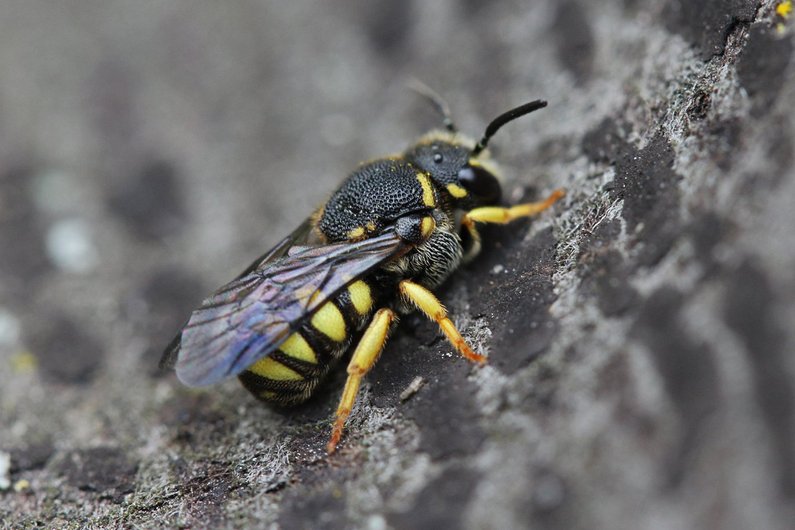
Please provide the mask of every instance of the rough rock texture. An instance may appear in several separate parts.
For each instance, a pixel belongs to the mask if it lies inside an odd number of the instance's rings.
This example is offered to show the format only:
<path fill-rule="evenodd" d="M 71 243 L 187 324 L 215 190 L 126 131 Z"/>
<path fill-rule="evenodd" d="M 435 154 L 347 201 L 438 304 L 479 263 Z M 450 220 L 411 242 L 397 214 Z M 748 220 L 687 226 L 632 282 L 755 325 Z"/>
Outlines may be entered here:
<path fill-rule="evenodd" d="M 795 521 L 795 218 L 793 24 L 774 15 L 775 2 L 666 0 L 438 2 L 306 2 L 183 0 L 160 2 L 5 0 L 0 18 L 0 462 L 0 528 L 391 528 L 786 529 Z M 189 390 L 155 368 L 161 349 L 199 300 L 298 224 L 360 160 L 397 151 L 439 121 L 404 85 L 414 75 L 446 96 L 462 129 L 476 136 L 490 118 L 512 105 L 535 98 L 549 99 L 549 108 L 504 128 L 492 144 L 505 170 L 508 201 L 530 200 L 563 185 L 569 196 L 540 218 L 490 230 L 482 257 L 451 279 L 439 293 L 472 343 L 492 356 L 480 369 L 458 358 L 429 322 L 407 317 L 365 385 L 338 453 L 328 458 L 323 451 L 343 377 L 338 373 L 309 404 L 286 414 L 258 404 L 234 380 L 204 391 Z M 399 397 L 418 375 L 425 383 L 405 402 Z"/>

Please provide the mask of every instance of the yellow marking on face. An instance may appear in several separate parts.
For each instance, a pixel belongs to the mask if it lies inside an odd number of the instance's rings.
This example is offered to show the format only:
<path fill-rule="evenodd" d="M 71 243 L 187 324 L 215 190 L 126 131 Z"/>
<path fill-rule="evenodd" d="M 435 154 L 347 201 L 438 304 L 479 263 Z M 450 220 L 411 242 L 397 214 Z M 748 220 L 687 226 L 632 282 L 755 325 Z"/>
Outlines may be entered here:
<path fill-rule="evenodd" d="M 430 182 L 428 175 L 424 173 L 417 173 L 417 178 L 422 188 L 423 192 L 422 200 L 424 205 L 428 207 L 434 207 L 436 206 L 434 193 L 433 188 Z"/>
<path fill-rule="evenodd" d="M 364 315 L 369 312 L 372 307 L 373 303 L 370 286 L 362 280 L 360 280 L 351 284 L 348 289 L 352 304 L 356 310 L 360 315 Z"/>
<path fill-rule="evenodd" d="M 369 232 L 374 232 L 376 228 L 375 223 L 372 221 L 368 221 L 366 224 L 366 230 Z"/>
<path fill-rule="evenodd" d="M 279 346 L 279 349 L 285 354 L 293 358 L 305 361 L 310 363 L 317 364 L 318 360 L 314 351 L 301 334 L 296 332 L 291 335 L 288 339 Z"/>
<path fill-rule="evenodd" d="M 454 183 L 450 183 L 446 187 L 449 193 L 455 198 L 459 199 L 467 196 L 467 190 L 460 186 Z"/>
<path fill-rule="evenodd" d="M 279 381 L 296 381 L 304 379 L 299 373 L 293 370 L 269 357 L 266 357 L 259 360 L 249 367 L 248 370 L 264 378 Z"/>
<path fill-rule="evenodd" d="M 347 337 L 345 322 L 342 314 L 338 308 L 331 302 L 327 302 L 312 316 L 311 323 L 313 327 L 331 339 L 337 342 L 341 342 Z"/>
<path fill-rule="evenodd" d="M 359 226 L 349 231 L 347 235 L 348 239 L 355 240 L 360 239 L 365 233 L 365 228 L 361 226 Z"/>
<path fill-rule="evenodd" d="M 421 233 L 424 238 L 428 238 L 436 227 L 436 223 L 433 217 L 427 216 L 422 219 L 421 224 Z"/>

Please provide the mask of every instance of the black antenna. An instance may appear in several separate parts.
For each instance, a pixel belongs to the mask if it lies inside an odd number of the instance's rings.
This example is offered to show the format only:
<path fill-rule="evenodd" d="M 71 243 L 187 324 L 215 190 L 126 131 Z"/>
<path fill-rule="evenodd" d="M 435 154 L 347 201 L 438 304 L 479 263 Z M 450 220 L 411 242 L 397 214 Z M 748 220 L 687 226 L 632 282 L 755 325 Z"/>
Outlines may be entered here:
<path fill-rule="evenodd" d="M 449 106 L 446 102 L 440 95 L 427 85 L 416 78 L 413 78 L 408 81 L 409 88 L 427 100 L 443 117 L 443 125 L 446 130 L 452 133 L 458 133 L 457 128 L 453 122 Z"/>
<path fill-rule="evenodd" d="M 516 119 L 547 106 L 547 101 L 535 100 L 510 110 L 500 115 L 489 123 L 482 138 L 473 149 L 471 156 L 476 157 L 486 148 L 489 141 L 501 127 Z"/>

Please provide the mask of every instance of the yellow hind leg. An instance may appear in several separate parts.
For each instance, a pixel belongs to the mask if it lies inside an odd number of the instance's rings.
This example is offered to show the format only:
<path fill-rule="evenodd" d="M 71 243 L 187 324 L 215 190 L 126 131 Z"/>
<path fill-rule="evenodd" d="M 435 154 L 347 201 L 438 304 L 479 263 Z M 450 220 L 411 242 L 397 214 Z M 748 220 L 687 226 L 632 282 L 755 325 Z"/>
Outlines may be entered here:
<path fill-rule="evenodd" d="M 393 310 L 384 308 L 377 311 L 359 342 L 347 368 L 348 376 L 339 405 L 336 412 L 336 417 L 330 440 L 327 445 L 327 453 L 332 455 L 340 441 L 345 423 L 350 414 L 363 377 L 374 365 L 381 353 L 386 343 L 391 325 L 398 317 Z"/>

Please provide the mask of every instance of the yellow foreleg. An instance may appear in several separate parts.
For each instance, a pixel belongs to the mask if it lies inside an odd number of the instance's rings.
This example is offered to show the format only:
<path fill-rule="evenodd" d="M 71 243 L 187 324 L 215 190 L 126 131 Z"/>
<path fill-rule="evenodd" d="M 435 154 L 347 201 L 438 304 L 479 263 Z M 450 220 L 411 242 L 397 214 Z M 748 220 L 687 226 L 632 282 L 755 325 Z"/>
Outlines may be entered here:
<path fill-rule="evenodd" d="M 514 220 L 535 215 L 547 209 L 560 199 L 565 196 L 565 190 L 561 188 L 554 191 L 543 201 L 522 204 L 511 207 L 488 206 L 475 208 L 463 215 L 462 224 L 469 232 L 473 240 L 472 246 L 465 257 L 465 262 L 479 253 L 481 237 L 474 223 L 483 223 L 506 224 Z"/>

